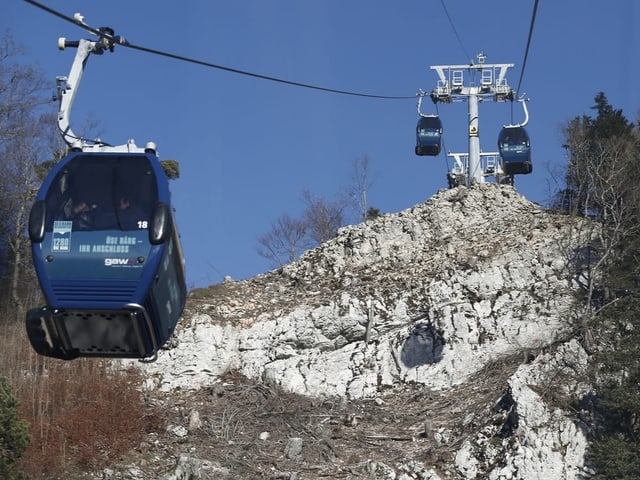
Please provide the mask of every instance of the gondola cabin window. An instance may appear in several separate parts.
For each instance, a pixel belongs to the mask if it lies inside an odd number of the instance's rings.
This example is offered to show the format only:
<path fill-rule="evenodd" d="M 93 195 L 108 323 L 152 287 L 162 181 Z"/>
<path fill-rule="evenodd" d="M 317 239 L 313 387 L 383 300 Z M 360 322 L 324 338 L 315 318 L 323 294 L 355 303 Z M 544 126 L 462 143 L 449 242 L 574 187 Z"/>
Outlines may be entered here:
<path fill-rule="evenodd" d="M 74 231 L 117 230 L 121 231 L 147 229 L 151 218 L 157 193 L 154 175 L 148 160 L 145 156 L 87 156 L 79 155 L 60 171 L 52 183 L 46 198 L 47 210 L 47 232 L 56 227 L 69 228 Z"/>

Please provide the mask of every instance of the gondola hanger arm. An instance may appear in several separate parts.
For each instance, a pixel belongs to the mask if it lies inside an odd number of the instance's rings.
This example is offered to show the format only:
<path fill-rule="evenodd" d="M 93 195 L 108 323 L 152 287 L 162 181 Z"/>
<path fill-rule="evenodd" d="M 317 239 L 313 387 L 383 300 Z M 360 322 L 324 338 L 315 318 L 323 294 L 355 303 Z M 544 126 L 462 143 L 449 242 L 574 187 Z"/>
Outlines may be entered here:
<path fill-rule="evenodd" d="M 75 134 L 70 127 L 70 114 L 77 93 L 78 87 L 83 75 L 86 63 L 91 53 L 96 47 L 96 43 L 88 40 L 68 41 L 62 37 L 58 41 L 58 49 L 63 50 L 69 47 L 73 47 L 77 48 L 75 58 L 68 76 L 58 76 L 56 79 L 59 103 L 58 118 L 58 126 L 64 141 L 71 148 L 77 148 L 82 149 L 86 141 Z"/>
<path fill-rule="evenodd" d="M 418 98 L 417 107 L 417 112 L 420 117 L 425 117 L 434 116 L 422 113 L 421 108 L 422 101 L 425 96 L 429 95 L 429 93 L 425 92 L 424 91 L 420 89 L 417 94 L 416 94 Z"/>
<path fill-rule="evenodd" d="M 516 127 L 523 127 L 527 125 L 529 120 L 529 113 L 527 108 L 526 103 L 529 99 L 524 96 L 526 95 L 522 95 L 517 101 L 517 102 L 521 103 L 523 108 L 525 117 L 523 122 L 519 124 L 509 125 L 504 125 L 505 128 Z"/>
<path fill-rule="evenodd" d="M 91 33 L 98 36 L 97 40 L 82 39 L 77 41 L 70 41 L 63 37 L 58 40 L 58 49 L 63 50 L 70 48 L 77 48 L 76 54 L 68 76 L 60 76 L 56 78 L 59 103 L 58 120 L 58 127 L 65 143 L 73 150 L 115 152 L 143 152 L 151 150 L 155 153 L 157 147 L 151 141 L 144 147 L 138 147 L 133 140 L 129 140 L 126 144 L 118 146 L 112 146 L 98 140 L 89 141 L 75 134 L 70 126 L 70 114 L 87 61 L 92 53 L 100 55 L 106 50 L 113 52 L 115 44 L 127 44 L 123 37 L 115 36 L 113 30 L 107 26 L 96 29 L 88 26 L 81 15 L 76 12 L 74 19 L 78 25 L 83 26 Z"/>

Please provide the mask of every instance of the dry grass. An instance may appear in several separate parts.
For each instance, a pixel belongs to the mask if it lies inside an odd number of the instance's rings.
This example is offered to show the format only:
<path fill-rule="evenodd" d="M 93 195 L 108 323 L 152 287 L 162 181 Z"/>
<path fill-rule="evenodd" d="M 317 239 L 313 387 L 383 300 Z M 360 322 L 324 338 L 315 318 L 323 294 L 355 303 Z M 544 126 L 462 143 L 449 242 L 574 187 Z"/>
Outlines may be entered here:
<path fill-rule="evenodd" d="M 166 433 L 158 437 L 153 456 L 163 460 L 145 465 L 146 478 L 157 478 L 162 474 L 174 470 L 177 459 L 184 452 L 195 458 L 206 459 L 228 472 L 223 478 L 261 479 L 290 479 L 295 474 L 302 478 L 383 478 L 381 468 L 374 474 L 375 465 L 385 462 L 394 467 L 416 461 L 433 467 L 445 476 L 460 445 L 486 423 L 496 423 L 495 431 L 499 431 L 505 415 L 494 412 L 494 405 L 504 392 L 506 381 L 520 363 L 520 355 L 494 363 L 476 375 L 471 381 L 445 392 L 433 391 L 421 385 L 407 384 L 381 392 L 380 398 L 352 401 L 335 398 L 313 399 L 286 392 L 272 385 L 266 385 L 233 372 L 223 375 L 215 386 L 194 391 L 165 394 L 159 401 L 165 406 L 171 424 L 187 426 L 194 411 L 198 411 L 199 425 L 188 428 L 188 436 L 180 437 Z M 303 444 L 300 455 L 289 455 L 289 442 L 296 438 Z M 111 467 L 120 472 L 126 471 L 126 465 Z M 125 474 L 113 478 L 127 478 Z"/>
<path fill-rule="evenodd" d="M 115 368 L 113 362 L 96 359 L 83 359 L 67 362 L 39 356 L 33 352 L 26 337 L 23 322 L 5 321 L 0 326 L 0 374 L 7 378 L 16 397 L 20 401 L 22 416 L 30 425 L 31 442 L 20 462 L 21 470 L 35 478 L 67 478 L 66 473 L 73 469 L 97 468 L 113 462 L 137 445 L 148 432 L 163 426 L 163 418 L 159 411 L 147 406 L 139 388 L 142 380 L 140 373 L 135 369 L 123 370 Z"/>

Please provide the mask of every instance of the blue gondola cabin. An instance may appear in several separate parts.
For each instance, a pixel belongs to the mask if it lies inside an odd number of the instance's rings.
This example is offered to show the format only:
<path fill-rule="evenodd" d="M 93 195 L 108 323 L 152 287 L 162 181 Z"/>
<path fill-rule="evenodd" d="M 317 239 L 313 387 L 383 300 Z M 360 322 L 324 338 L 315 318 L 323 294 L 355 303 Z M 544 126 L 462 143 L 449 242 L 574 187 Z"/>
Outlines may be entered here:
<path fill-rule="evenodd" d="M 532 172 L 530 140 L 526 131 L 523 127 L 517 126 L 511 127 L 503 127 L 499 135 L 498 145 L 502 161 L 502 167 L 505 175 L 528 174 Z"/>
<path fill-rule="evenodd" d="M 27 316 L 27 332 L 33 347 L 40 354 L 63 359 L 86 357 L 155 358 L 160 347 L 169 339 L 184 308 L 186 297 L 184 260 L 170 202 L 168 180 L 154 152 L 140 153 L 79 152 L 71 152 L 53 168 L 40 189 L 30 215 L 29 231 L 35 268 L 47 306 L 30 310 Z"/>
<path fill-rule="evenodd" d="M 443 127 L 439 116 L 429 115 L 430 116 L 424 115 L 419 118 L 416 128 L 416 141 L 415 154 L 422 156 L 436 156 L 440 153 L 441 147 Z"/>

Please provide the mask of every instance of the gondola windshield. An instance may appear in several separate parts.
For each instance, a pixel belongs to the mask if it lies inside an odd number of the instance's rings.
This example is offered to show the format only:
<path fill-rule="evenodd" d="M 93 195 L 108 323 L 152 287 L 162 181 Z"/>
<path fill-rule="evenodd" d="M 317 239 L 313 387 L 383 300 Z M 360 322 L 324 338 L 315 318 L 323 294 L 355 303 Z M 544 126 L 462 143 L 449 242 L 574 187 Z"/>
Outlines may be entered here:
<path fill-rule="evenodd" d="M 514 151 L 522 151 L 528 149 L 530 145 L 528 136 L 525 129 L 520 127 L 516 127 L 512 128 L 503 128 L 500 134 L 499 141 L 499 146 L 501 150 L 505 152 Z"/>
<path fill-rule="evenodd" d="M 416 128 L 417 141 L 415 151 L 417 155 L 428 155 L 435 156 L 439 154 L 441 148 L 442 132 L 442 124 L 440 118 L 437 116 L 420 116 Z"/>
<path fill-rule="evenodd" d="M 442 132 L 442 124 L 439 117 L 433 116 L 427 116 L 423 117 L 420 117 L 417 128 L 418 134 L 422 136 L 430 136 L 434 137 L 439 136 Z"/>
<path fill-rule="evenodd" d="M 139 278 L 145 261 L 150 253 L 148 234 L 149 224 L 158 195 L 155 176 L 146 155 L 113 155 L 79 154 L 66 164 L 53 179 L 49 186 L 45 200 L 46 207 L 45 234 L 42 246 L 51 261 L 46 262 L 47 275 L 48 279 L 65 278 L 105 279 L 114 278 L 133 280 Z M 64 262 L 54 260 L 64 255 Z"/>

